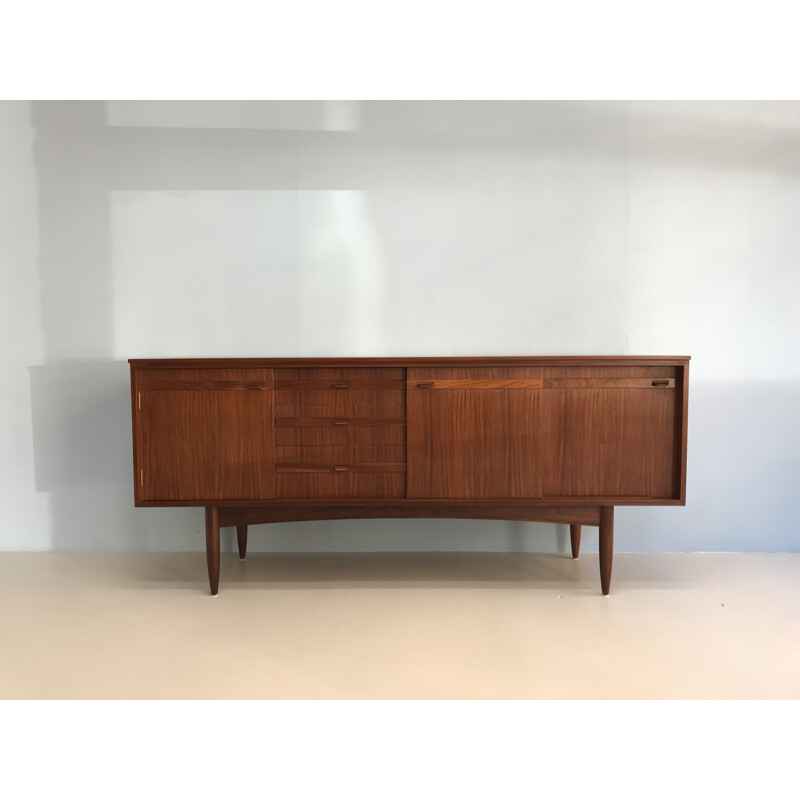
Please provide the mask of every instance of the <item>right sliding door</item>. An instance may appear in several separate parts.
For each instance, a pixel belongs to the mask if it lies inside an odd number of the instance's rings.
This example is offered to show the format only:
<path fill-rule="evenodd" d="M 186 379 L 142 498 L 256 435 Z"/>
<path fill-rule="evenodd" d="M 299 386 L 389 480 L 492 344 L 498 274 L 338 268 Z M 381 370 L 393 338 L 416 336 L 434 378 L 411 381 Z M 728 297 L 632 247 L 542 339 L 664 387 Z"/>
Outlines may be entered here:
<path fill-rule="evenodd" d="M 542 473 L 542 498 L 598 497 L 603 498 L 676 498 L 680 476 L 675 466 L 679 451 L 676 446 L 680 409 L 677 404 L 678 368 L 671 366 L 601 367 L 548 367 L 544 368 L 541 401 L 540 456 L 545 468 Z"/>

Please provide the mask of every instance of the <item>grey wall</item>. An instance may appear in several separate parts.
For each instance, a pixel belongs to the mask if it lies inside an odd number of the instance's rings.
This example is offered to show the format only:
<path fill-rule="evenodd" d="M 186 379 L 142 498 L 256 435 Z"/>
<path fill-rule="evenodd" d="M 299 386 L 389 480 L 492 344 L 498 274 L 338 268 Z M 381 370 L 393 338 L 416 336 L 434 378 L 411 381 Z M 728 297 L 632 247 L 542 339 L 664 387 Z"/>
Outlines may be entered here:
<path fill-rule="evenodd" d="M 2 268 L 0 379 L 0 549 L 200 549 L 202 514 L 196 509 L 133 509 L 127 361 L 129 357 L 192 356 L 679 354 L 692 355 L 687 507 L 618 510 L 616 543 L 619 550 L 797 550 L 800 544 L 800 345 L 800 103 L 393 103 L 389 102 L 215 103 L 5 103 L 0 103 L 0 255 Z M 259 529 L 251 549 L 487 549 L 564 550 L 566 529 L 525 523 L 399 520 L 288 524 Z"/>

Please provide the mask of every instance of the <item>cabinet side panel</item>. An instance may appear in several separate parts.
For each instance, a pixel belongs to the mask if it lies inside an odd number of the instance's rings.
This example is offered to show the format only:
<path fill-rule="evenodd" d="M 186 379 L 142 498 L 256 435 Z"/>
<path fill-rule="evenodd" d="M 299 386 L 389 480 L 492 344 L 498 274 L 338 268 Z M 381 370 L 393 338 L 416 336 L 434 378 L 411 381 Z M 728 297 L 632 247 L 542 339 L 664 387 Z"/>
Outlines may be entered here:
<path fill-rule="evenodd" d="M 672 389 L 605 389 L 550 389 L 543 392 L 543 412 L 542 443 L 547 469 L 544 474 L 543 497 L 610 497 L 673 498 L 675 494 L 675 413 L 676 391 Z"/>
<path fill-rule="evenodd" d="M 676 411 L 675 455 L 675 471 L 676 497 L 685 505 L 686 499 L 686 476 L 688 433 L 688 403 L 689 381 L 689 363 L 687 362 L 679 371 L 676 398 L 680 404 Z"/>
<path fill-rule="evenodd" d="M 140 491 L 141 487 L 139 461 L 141 449 L 140 434 L 140 423 L 137 406 L 138 404 L 138 393 L 137 388 L 138 370 L 136 366 L 131 364 L 130 369 L 131 405 L 132 452 L 133 458 L 134 500 L 134 504 L 138 505 L 142 499 Z"/>

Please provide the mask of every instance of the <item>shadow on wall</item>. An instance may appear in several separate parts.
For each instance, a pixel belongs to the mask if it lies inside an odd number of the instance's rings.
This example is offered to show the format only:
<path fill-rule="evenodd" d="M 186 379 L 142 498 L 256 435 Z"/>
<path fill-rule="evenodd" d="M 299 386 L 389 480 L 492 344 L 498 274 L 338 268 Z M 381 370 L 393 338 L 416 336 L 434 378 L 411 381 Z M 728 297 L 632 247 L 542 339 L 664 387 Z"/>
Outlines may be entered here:
<path fill-rule="evenodd" d="M 64 363 L 30 368 L 30 379 L 34 425 L 35 472 L 36 490 L 40 492 L 55 492 L 95 484 L 112 484 L 131 471 L 130 458 L 130 393 L 128 379 L 128 366 L 125 362 L 105 361 L 82 362 L 77 360 Z"/>
<path fill-rule="evenodd" d="M 148 546 L 142 521 L 129 513 L 133 505 L 130 393 L 127 363 L 115 361 L 81 361 L 76 359 L 46 366 L 31 367 L 29 371 L 31 392 L 36 492 L 48 492 L 51 502 L 51 549 L 137 550 Z"/>
<path fill-rule="evenodd" d="M 109 200 L 118 170 L 127 166 L 116 161 L 105 124 L 104 103 L 33 102 L 34 148 L 38 179 L 40 247 L 40 288 L 46 365 L 29 368 L 31 394 L 36 490 L 50 494 L 50 548 L 56 550 L 192 549 L 197 545 L 189 534 L 201 529 L 186 510 L 166 515 L 168 523 L 153 525 L 155 520 L 133 514 L 132 469 L 128 364 L 113 359 L 114 320 L 113 316 Z M 161 535 L 170 543 L 165 547 L 155 539 Z"/>

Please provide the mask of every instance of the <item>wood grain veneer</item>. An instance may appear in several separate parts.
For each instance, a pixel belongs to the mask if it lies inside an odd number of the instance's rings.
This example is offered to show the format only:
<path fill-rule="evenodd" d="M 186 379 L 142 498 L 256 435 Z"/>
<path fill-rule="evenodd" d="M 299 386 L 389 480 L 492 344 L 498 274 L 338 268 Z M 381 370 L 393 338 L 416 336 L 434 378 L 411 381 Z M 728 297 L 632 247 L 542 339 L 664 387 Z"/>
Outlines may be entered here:
<path fill-rule="evenodd" d="M 283 404 L 274 406 L 276 418 L 285 419 L 289 418 L 338 417 L 346 417 L 350 418 L 361 417 L 376 419 L 393 419 L 402 420 L 405 416 L 405 407 L 404 403 L 374 405 L 349 401 L 343 397 L 336 400 L 327 405 L 319 404 L 295 404 L 291 405 Z"/>
<path fill-rule="evenodd" d="M 320 427 L 325 428 L 338 427 L 368 427 L 405 426 L 406 421 L 404 416 L 384 416 L 374 417 L 370 416 L 360 417 L 356 415 L 344 415 L 335 414 L 325 417 L 320 416 L 314 417 L 275 417 L 275 427 Z"/>
<path fill-rule="evenodd" d="M 674 476 L 675 442 L 674 435 L 675 393 L 673 389 L 594 389 L 577 388 L 548 390 L 542 394 L 539 452 L 549 468 L 543 475 L 543 496 L 606 497 L 611 496 L 669 498 L 675 495 Z"/>
<path fill-rule="evenodd" d="M 435 517 L 524 520 L 569 523 L 572 557 L 579 554 L 582 525 L 599 526 L 601 588 L 605 595 L 610 589 L 615 505 L 681 505 L 685 503 L 689 356 L 554 357 L 263 359 L 131 359 L 131 379 L 135 505 L 140 506 L 205 506 L 209 578 L 212 594 L 219 589 L 219 526 L 236 525 L 240 557 L 245 558 L 249 524 L 298 520 L 397 517 Z"/>
<path fill-rule="evenodd" d="M 379 444 L 375 445 L 326 445 L 276 446 L 275 451 L 276 463 L 312 463 L 316 462 L 325 463 L 391 462 L 406 462 L 406 447 L 402 444 L 392 444 L 386 445 Z"/>
<path fill-rule="evenodd" d="M 279 379 L 275 380 L 275 391 L 324 391 L 329 398 L 331 392 L 345 390 L 354 391 L 390 391 L 404 393 L 405 385 L 404 380 L 382 379 L 342 379 L 338 376 L 325 379 L 301 379 L 293 380 Z M 279 374 L 286 374 L 287 370 L 278 370 Z M 315 375 L 320 371 L 314 370 Z M 369 372 L 374 375 L 374 370 Z"/>
<path fill-rule="evenodd" d="M 478 519 L 507 520 L 558 523 L 568 523 L 576 519 L 579 524 L 570 526 L 579 528 L 581 524 L 599 526 L 600 506 L 534 506 L 524 503 L 494 503 L 490 504 L 412 501 L 396 502 L 383 500 L 368 502 L 360 499 L 358 502 L 342 501 L 333 506 L 326 501 L 290 501 L 258 507 L 219 507 L 220 526 L 231 526 L 241 522 L 246 525 L 276 522 L 336 519 L 365 519 L 402 517 L 419 518 Z"/>
<path fill-rule="evenodd" d="M 319 499 L 327 499 L 400 498 L 405 497 L 406 481 L 404 471 L 374 471 L 368 472 L 352 471 L 336 473 L 331 469 L 324 472 L 282 472 L 277 475 L 277 497 L 288 499 L 300 498 Z"/>
<path fill-rule="evenodd" d="M 138 393 L 137 406 L 141 436 L 138 449 L 138 480 L 135 484 L 138 500 L 193 500 L 199 504 L 215 500 L 235 497 L 255 501 L 274 492 L 274 442 L 272 420 L 272 393 L 268 391 L 241 391 L 225 389 L 208 390 L 144 390 Z"/>
<path fill-rule="evenodd" d="M 358 382 L 393 381 L 402 382 L 405 377 L 405 366 L 388 368 L 374 365 L 384 363 L 384 359 L 360 359 L 360 366 L 346 366 L 354 360 L 330 359 L 304 359 L 299 361 L 290 359 L 283 360 L 279 363 L 286 361 L 303 364 L 316 364 L 320 366 L 310 367 L 277 368 L 275 377 L 279 382 L 286 381 L 324 381 L 336 382 L 353 380 Z M 339 367 L 332 365 L 343 362 Z"/>
<path fill-rule="evenodd" d="M 220 534 L 219 513 L 217 507 L 211 506 L 205 508 L 205 522 L 207 565 L 211 594 L 215 596 L 218 592 L 220 559 Z"/>
<path fill-rule="evenodd" d="M 531 379 L 525 373 L 531 370 L 509 368 L 475 369 L 471 380 L 458 375 L 463 370 L 439 368 L 434 384 L 444 383 L 446 388 L 440 391 L 424 386 L 432 378 L 428 369 L 408 369 L 408 498 L 478 499 L 541 498 L 541 471 L 537 443 L 541 396 L 539 389 L 516 386 L 502 390 L 481 388 L 479 381 L 517 382 Z"/>
<path fill-rule="evenodd" d="M 310 460 L 305 460 L 300 462 L 288 463 L 277 463 L 275 467 L 276 473 L 316 473 L 339 472 L 367 473 L 382 472 L 406 472 L 406 466 L 405 462 L 367 462 L 349 463 L 345 461 L 336 461 L 314 462 Z"/>
<path fill-rule="evenodd" d="M 517 379 L 510 378 L 498 379 L 486 378 L 464 379 L 442 379 L 430 380 L 417 378 L 408 378 L 408 388 L 433 389 L 437 390 L 458 389 L 462 390 L 477 389 L 486 390 L 491 389 L 502 390 L 515 389 L 541 389 L 544 383 L 540 378 L 532 379 L 521 378 Z"/>
<path fill-rule="evenodd" d="M 397 424 L 347 425 L 322 424 L 311 426 L 299 426 L 281 425 L 275 420 L 275 441 L 277 445 L 318 446 L 342 445 L 346 446 L 369 445 L 404 445 L 406 441 L 406 430 L 404 421 L 398 421 Z"/>

